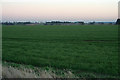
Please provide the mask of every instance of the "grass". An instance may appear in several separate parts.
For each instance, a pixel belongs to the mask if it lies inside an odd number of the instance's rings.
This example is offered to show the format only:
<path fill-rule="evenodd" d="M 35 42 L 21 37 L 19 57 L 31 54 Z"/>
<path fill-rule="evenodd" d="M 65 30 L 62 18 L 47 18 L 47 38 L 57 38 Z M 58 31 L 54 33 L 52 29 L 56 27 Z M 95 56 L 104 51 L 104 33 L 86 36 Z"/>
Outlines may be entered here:
<path fill-rule="evenodd" d="M 81 72 L 92 72 L 100 74 L 111 75 L 118 75 L 118 30 L 118 26 L 114 25 L 93 25 L 67 26 L 62 26 L 58 25 L 52 26 L 45 26 L 41 25 L 27 26 L 23 25 L 5 26 L 4 24 L 3 29 L 3 61 L 12 62 L 22 64 L 31 65 L 41 67 L 51 67 L 59 69 L 69 69 L 73 70 L 78 74 Z"/>

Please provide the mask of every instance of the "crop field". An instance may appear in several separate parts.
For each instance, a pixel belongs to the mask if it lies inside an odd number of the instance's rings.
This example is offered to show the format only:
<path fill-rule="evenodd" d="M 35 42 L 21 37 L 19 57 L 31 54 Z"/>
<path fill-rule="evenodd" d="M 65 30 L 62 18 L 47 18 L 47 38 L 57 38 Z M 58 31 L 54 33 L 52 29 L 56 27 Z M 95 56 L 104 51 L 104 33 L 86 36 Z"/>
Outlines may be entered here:
<path fill-rule="evenodd" d="M 13 62 L 19 64 L 23 64 L 41 67 L 47 67 L 45 66 L 52 67 L 58 69 L 66 69 L 75 70 L 77 74 L 78 73 L 85 72 L 90 72 L 107 75 L 118 75 L 118 30 L 118 26 L 114 25 L 68 25 L 52 25 L 54 26 L 46 25 L 34 25 L 30 26 L 26 25 L 13 25 L 11 26 L 3 25 L 3 35 L 3 61 L 9 62 Z"/>

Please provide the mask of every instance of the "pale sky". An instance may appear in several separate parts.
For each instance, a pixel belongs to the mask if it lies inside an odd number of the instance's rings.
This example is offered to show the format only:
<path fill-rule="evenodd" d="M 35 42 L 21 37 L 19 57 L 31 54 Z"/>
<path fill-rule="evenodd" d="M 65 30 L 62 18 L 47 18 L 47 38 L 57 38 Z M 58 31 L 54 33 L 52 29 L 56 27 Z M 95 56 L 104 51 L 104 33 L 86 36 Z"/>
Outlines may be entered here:
<path fill-rule="evenodd" d="M 116 21 L 116 20 L 118 17 L 118 1 L 120 0 L 2 0 L 2 20 L 5 21 L 38 21 L 42 22 L 49 21 L 57 20 L 62 21 L 86 21 L 84 22 L 93 21 Z"/>

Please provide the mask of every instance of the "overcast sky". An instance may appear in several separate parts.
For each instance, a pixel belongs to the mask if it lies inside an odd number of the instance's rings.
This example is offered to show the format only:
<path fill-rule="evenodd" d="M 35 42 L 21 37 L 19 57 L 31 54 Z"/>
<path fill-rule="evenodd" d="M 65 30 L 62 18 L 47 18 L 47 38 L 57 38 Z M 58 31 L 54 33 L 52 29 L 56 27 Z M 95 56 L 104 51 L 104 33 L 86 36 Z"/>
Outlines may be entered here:
<path fill-rule="evenodd" d="M 56 20 L 65 21 L 86 21 L 84 22 L 93 21 L 116 21 L 116 20 L 118 17 L 118 1 L 120 0 L 2 0 L 2 20 L 5 21 L 41 21 L 39 22 L 50 21 Z"/>

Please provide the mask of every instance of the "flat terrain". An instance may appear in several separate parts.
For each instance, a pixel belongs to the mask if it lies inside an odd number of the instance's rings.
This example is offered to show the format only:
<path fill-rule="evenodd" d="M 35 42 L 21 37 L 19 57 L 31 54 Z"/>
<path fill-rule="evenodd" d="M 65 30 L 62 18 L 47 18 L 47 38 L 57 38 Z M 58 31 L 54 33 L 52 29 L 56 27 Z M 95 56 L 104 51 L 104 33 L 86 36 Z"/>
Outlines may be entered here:
<path fill-rule="evenodd" d="M 40 67 L 52 67 L 56 69 L 65 69 L 74 70 L 76 75 L 79 76 L 79 73 L 84 72 L 89 72 L 97 74 L 106 75 L 113 75 L 115 76 L 119 73 L 117 73 L 118 69 L 118 26 L 114 25 L 90 25 L 68 26 L 55 25 L 53 26 L 35 25 L 31 26 L 23 25 L 17 25 L 7 26 L 3 25 L 3 61 L 12 62 L 19 64 L 23 64 L 35 66 Z"/>

